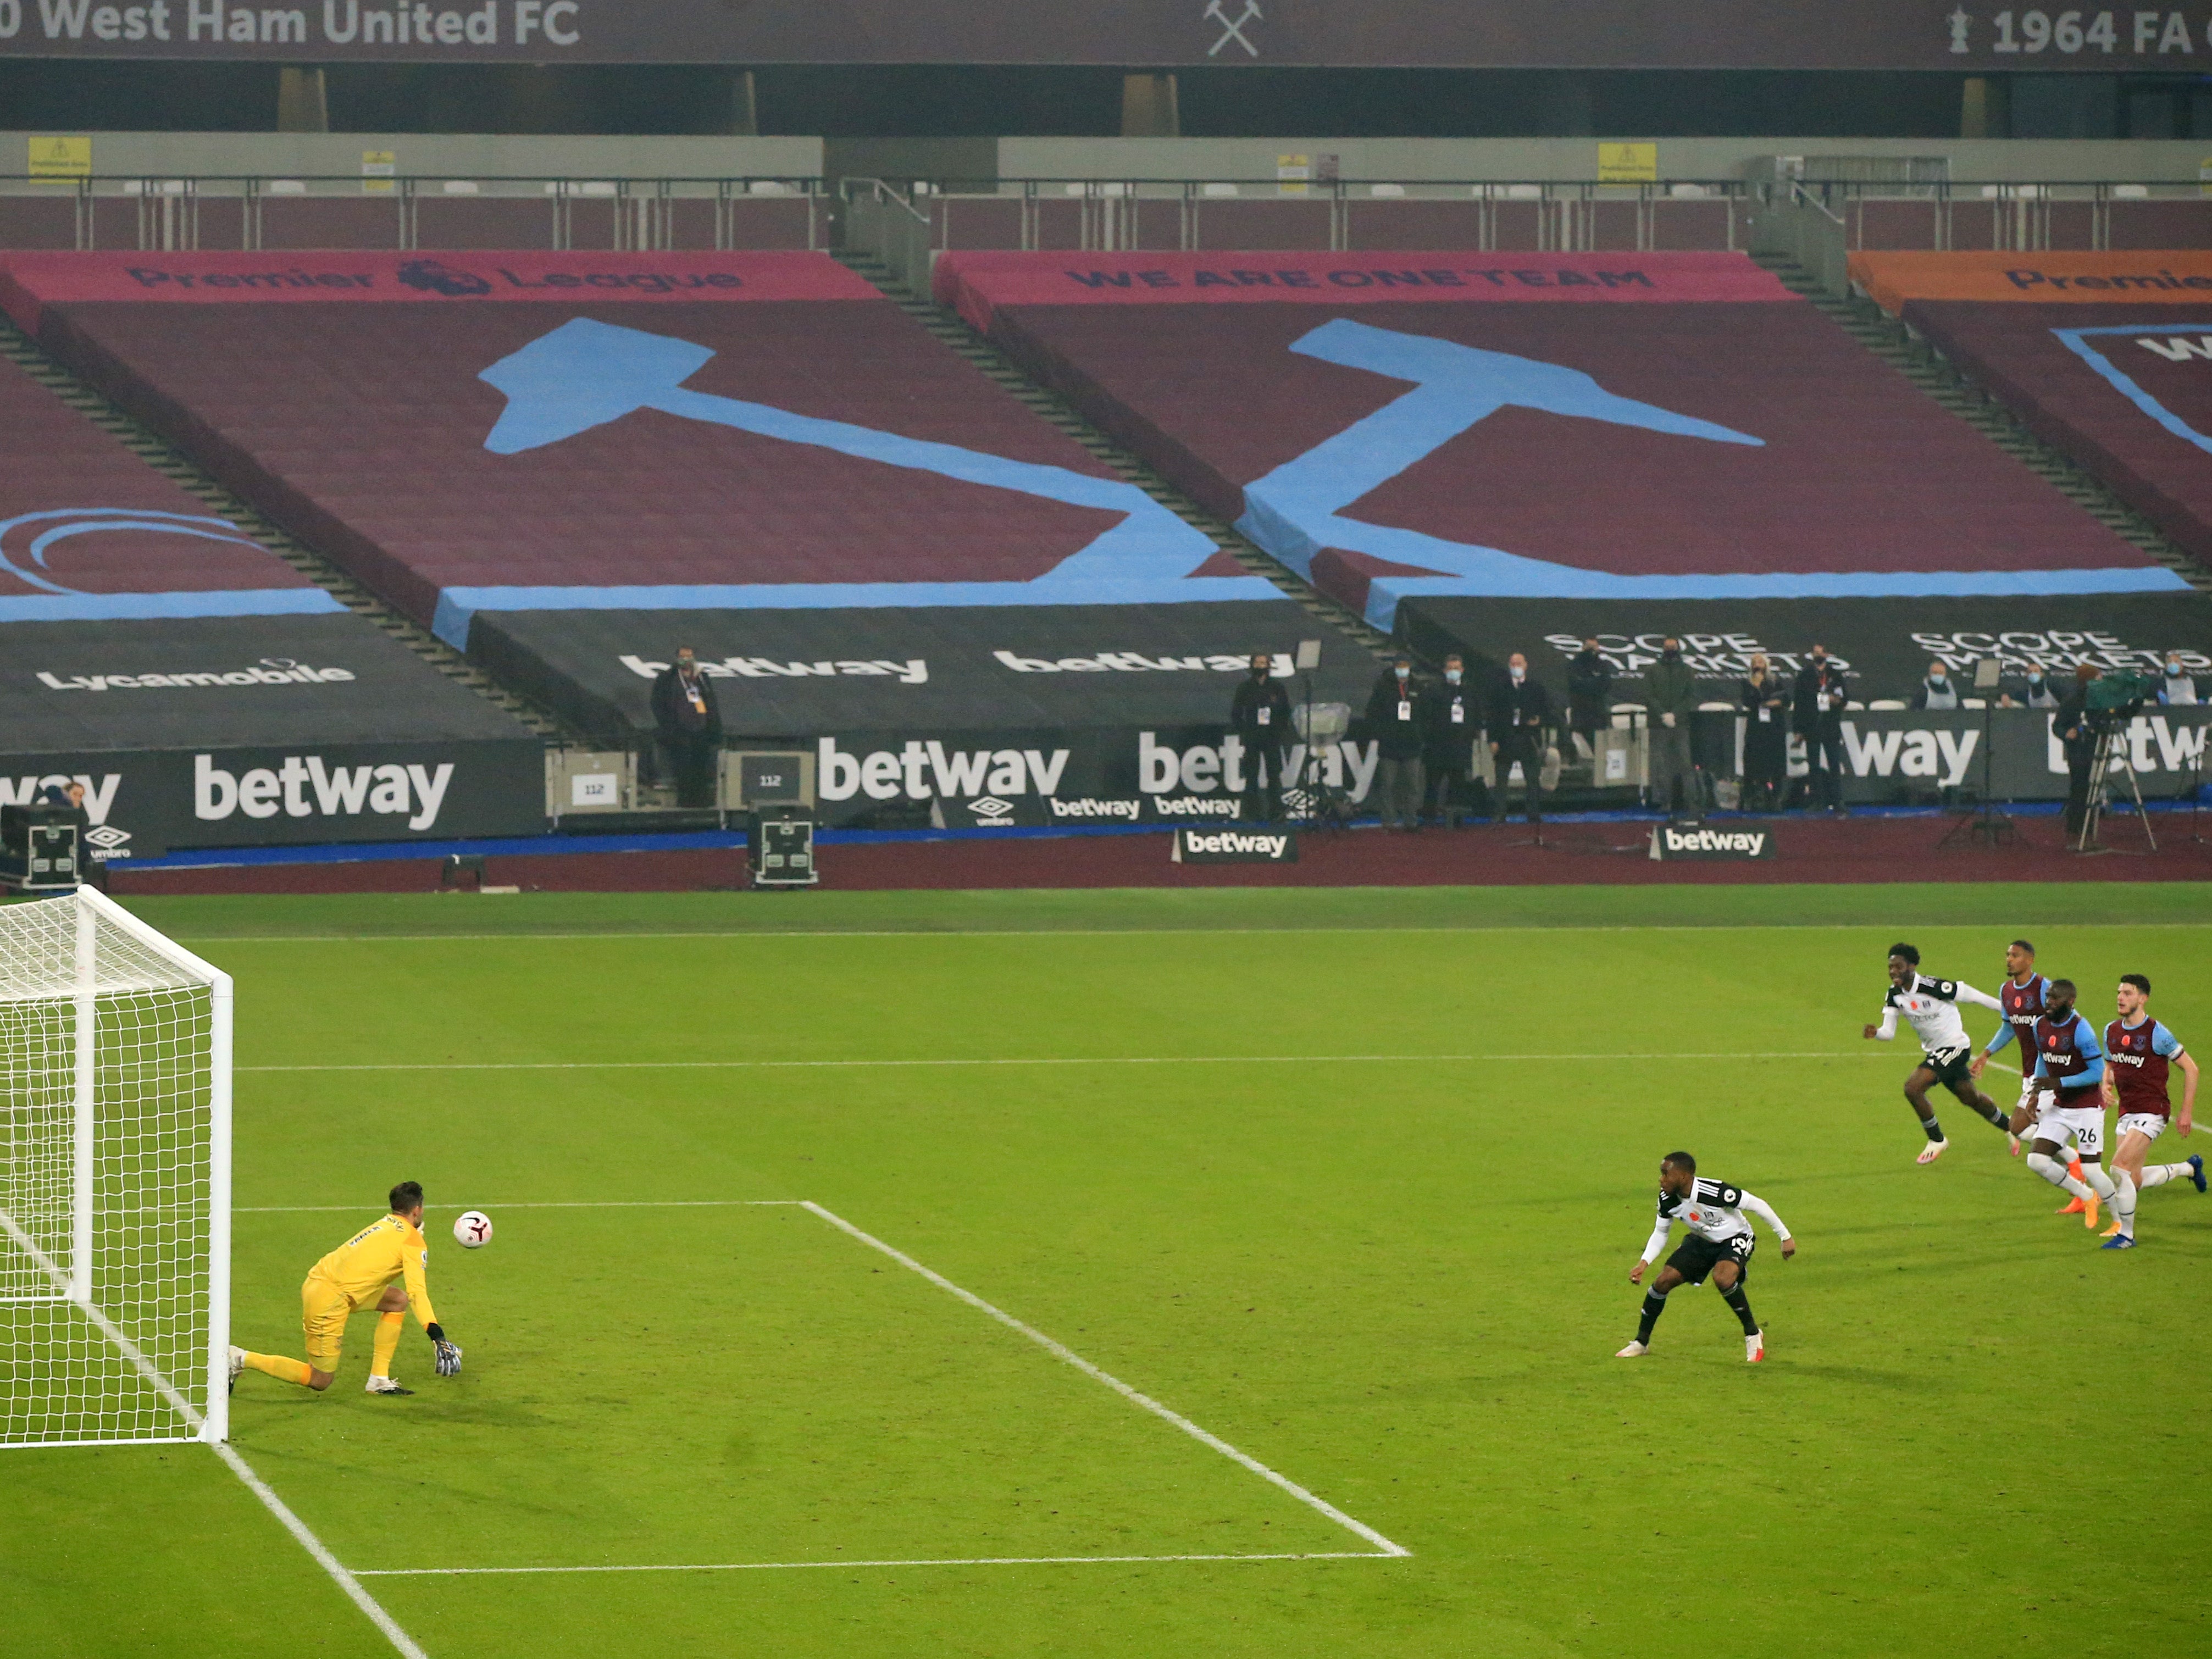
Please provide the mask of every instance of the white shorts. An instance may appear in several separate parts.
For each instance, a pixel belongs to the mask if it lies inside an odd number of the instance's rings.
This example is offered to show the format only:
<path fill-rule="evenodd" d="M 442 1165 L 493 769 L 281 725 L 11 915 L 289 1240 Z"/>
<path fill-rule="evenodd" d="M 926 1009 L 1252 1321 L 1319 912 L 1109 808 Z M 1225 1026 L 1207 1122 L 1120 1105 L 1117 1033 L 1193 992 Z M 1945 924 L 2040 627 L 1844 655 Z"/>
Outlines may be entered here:
<path fill-rule="evenodd" d="M 2102 1157 L 2105 1114 L 2102 1107 L 2068 1108 L 2055 1107 L 2045 1109 L 2031 1132 L 2031 1139 L 2051 1141 L 2063 1148 L 2070 1138 L 2084 1160 L 2094 1160 Z"/>
<path fill-rule="evenodd" d="M 2037 1089 L 2032 1066 L 2028 1073 L 2023 1075 L 2016 1109 L 2024 1109 L 2030 1113 L 2032 1121 L 2036 1107 Z"/>
<path fill-rule="evenodd" d="M 2159 1138 L 2167 1127 L 2168 1119 L 2155 1114 L 2124 1114 L 2118 1119 L 2116 1134 L 2123 1139 L 2130 1133 L 2138 1133 L 2153 1141 Z"/>

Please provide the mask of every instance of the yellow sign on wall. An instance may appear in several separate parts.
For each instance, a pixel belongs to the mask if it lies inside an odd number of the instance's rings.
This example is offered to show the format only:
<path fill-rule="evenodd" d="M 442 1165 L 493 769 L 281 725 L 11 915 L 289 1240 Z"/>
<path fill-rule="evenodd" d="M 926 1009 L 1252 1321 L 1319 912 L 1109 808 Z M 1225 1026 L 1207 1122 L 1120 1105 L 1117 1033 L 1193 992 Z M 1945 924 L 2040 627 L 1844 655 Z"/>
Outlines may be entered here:
<path fill-rule="evenodd" d="M 362 190 L 364 194 L 392 194 L 395 188 L 393 179 L 397 171 L 396 152 L 389 150 L 363 150 L 362 159 Z"/>
<path fill-rule="evenodd" d="M 1598 147 L 1598 179 L 1600 183 L 1626 184 L 1657 182 L 1656 143 L 1601 143 Z"/>
<path fill-rule="evenodd" d="M 90 178 L 92 168 L 92 139 L 88 137 L 55 137 L 38 136 L 28 138 L 28 173 L 31 178 L 73 180 Z"/>

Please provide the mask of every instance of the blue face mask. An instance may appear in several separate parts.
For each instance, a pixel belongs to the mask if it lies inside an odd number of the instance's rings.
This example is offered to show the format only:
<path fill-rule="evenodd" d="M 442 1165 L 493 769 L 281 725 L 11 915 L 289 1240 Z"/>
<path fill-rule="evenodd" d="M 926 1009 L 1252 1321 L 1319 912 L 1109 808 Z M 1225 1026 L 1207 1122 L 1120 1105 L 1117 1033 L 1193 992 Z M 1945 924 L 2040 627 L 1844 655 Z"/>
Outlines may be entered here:
<path fill-rule="evenodd" d="M 1462 678 L 1462 671 L 1458 669 L 1446 669 L 1445 677 L 1448 683 L 1454 685 L 1461 684 Z"/>

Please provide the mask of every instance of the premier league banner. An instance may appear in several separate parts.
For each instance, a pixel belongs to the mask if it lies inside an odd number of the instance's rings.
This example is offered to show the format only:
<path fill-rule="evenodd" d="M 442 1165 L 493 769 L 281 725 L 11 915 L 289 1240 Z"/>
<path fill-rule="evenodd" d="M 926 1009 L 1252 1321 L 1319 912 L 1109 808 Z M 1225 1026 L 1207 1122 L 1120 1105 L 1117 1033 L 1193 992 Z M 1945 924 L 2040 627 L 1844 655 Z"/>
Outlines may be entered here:
<path fill-rule="evenodd" d="M 2124 68 L 2189 70 L 2193 53 L 2212 50 L 2205 5 L 2053 12 L 1955 0 L 1857 0 L 1850 5 L 1713 0 L 1686 7 L 1656 0 L 1392 0 L 1360 6 L 1317 0 L 922 0 L 836 6 L 719 0 L 461 0 L 449 5 L 402 0 L 312 0 L 274 7 L 221 0 L 165 0 L 108 4 L 94 0 L 0 0 L 0 55 L 307 62 L 849 64 L 996 64 L 1434 67 L 2020 70 L 2112 72 Z"/>

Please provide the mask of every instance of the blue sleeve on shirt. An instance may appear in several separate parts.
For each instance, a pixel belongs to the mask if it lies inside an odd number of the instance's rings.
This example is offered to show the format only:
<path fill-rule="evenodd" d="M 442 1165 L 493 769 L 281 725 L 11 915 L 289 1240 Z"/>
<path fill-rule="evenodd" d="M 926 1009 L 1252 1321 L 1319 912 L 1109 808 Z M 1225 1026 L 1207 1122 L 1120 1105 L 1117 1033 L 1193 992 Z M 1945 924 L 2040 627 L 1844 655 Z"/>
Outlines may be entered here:
<path fill-rule="evenodd" d="M 2102 1082 L 2106 1069 L 2106 1058 L 2095 1030 L 2086 1018 L 2076 1014 L 2075 1038 L 2077 1050 L 2087 1062 L 2083 1070 L 2070 1076 L 2067 1081 L 2075 1088 L 2085 1088 Z"/>
<path fill-rule="evenodd" d="M 2168 1029 L 2154 1021 L 2153 1025 L 2152 1047 L 2154 1053 L 2164 1057 L 2171 1058 L 2182 1051 L 2182 1045 Z"/>
<path fill-rule="evenodd" d="M 2009 1021 L 2002 1019 L 1999 1027 L 1984 1051 L 1985 1055 L 1993 1055 L 2012 1041 L 2014 1036 L 2014 1029 Z M 2026 1046 L 2023 1042 L 2023 1053 Z"/>

